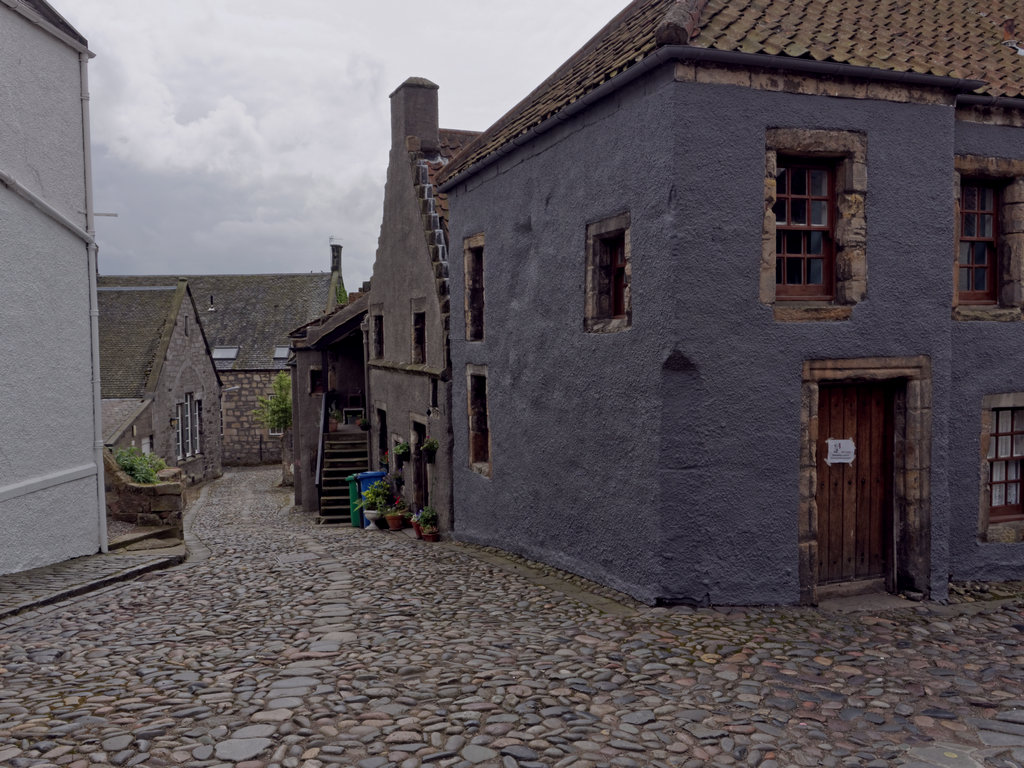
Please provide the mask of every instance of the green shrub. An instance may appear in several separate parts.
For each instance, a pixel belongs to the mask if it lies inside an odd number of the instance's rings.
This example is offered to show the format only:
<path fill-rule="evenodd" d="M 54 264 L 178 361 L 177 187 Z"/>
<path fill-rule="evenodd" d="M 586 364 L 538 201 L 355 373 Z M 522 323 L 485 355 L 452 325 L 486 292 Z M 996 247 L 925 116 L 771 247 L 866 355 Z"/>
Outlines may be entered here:
<path fill-rule="evenodd" d="M 121 449 L 116 452 L 115 459 L 118 465 L 134 482 L 142 484 L 154 484 L 160 482 L 157 473 L 166 468 L 166 463 L 158 456 L 154 454 L 144 455 L 136 446 L 125 449 Z"/>

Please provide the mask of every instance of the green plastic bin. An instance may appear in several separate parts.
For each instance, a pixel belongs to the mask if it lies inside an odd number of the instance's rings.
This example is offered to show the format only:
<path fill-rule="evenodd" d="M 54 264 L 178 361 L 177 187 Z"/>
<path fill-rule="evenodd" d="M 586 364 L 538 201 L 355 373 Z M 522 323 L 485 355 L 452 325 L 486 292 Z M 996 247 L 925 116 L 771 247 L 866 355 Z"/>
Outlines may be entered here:
<path fill-rule="evenodd" d="M 350 516 L 351 526 L 362 529 L 364 524 L 361 508 L 358 503 L 361 499 L 358 477 L 358 473 L 346 477 L 349 489 Z"/>

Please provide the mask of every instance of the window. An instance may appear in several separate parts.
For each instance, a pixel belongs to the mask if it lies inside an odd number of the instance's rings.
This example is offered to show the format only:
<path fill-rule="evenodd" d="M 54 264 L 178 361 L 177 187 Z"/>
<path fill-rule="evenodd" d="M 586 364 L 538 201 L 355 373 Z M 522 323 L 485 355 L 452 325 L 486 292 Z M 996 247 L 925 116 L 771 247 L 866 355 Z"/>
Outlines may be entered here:
<path fill-rule="evenodd" d="M 585 283 L 585 330 L 593 332 L 608 332 L 630 328 L 632 319 L 631 304 L 630 217 L 628 212 L 620 215 L 591 224 L 587 227 L 587 239 L 586 246 L 587 268 Z"/>
<path fill-rule="evenodd" d="M 376 359 L 382 359 L 384 356 L 384 317 L 381 313 L 373 316 L 373 357 Z"/>
<path fill-rule="evenodd" d="M 776 321 L 813 321 L 848 320 L 852 315 L 852 307 L 866 298 L 867 280 L 866 240 L 867 236 L 867 139 L 864 134 L 849 131 L 776 128 L 766 131 L 765 199 L 759 295 L 761 303 L 772 307 Z"/>
<path fill-rule="evenodd" d="M 278 360 L 287 359 L 290 353 L 290 345 L 279 345 L 275 346 L 273 359 Z"/>
<path fill-rule="evenodd" d="M 380 459 L 379 465 L 379 469 L 383 471 L 388 471 L 389 467 L 385 457 L 388 451 L 387 424 L 387 414 L 384 408 L 376 408 L 378 432 L 377 437 L 378 451 Z"/>
<path fill-rule="evenodd" d="M 834 296 L 834 228 L 833 200 L 834 170 L 829 166 L 779 158 L 776 176 L 776 202 L 774 206 L 776 229 L 775 263 L 776 267 L 776 299 L 831 300 Z"/>
<path fill-rule="evenodd" d="M 213 348 L 212 356 L 214 360 L 232 360 L 236 359 L 239 351 L 239 346 L 218 346 Z"/>
<path fill-rule="evenodd" d="M 991 432 L 987 454 L 989 465 L 990 501 L 989 522 L 997 522 L 1024 519 L 1021 494 L 1021 459 L 1024 455 L 1024 408 L 994 409 L 991 414 Z"/>
<path fill-rule="evenodd" d="M 960 202 L 958 263 L 958 302 L 965 304 L 996 304 L 997 248 L 997 228 L 998 192 L 991 184 L 972 179 L 963 179 L 960 192 Z"/>
<path fill-rule="evenodd" d="M 179 460 L 191 457 L 200 453 L 202 434 L 202 400 L 195 398 L 194 393 L 186 393 L 184 401 L 176 404 L 176 453 Z"/>
<path fill-rule="evenodd" d="M 1024 304 L 1024 281 L 1020 277 L 1024 263 L 1024 219 L 1020 214 L 1020 200 L 1024 200 L 1024 160 L 959 154 L 955 159 L 956 175 L 956 237 L 954 259 L 954 293 L 953 319 L 968 320 L 1020 322 L 1024 318 L 1021 309 Z"/>
<path fill-rule="evenodd" d="M 425 312 L 414 312 L 412 318 L 412 362 L 415 364 L 421 364 L 425 363 L 425 345 L 426 343 Z"/>
<path fill-rule="evenodd" d="M 487 370 L 485 366 L 471 366 L 467 367 L 468 415 L 469 437 L 469 464 L 474 471 L 489 475 L 491 470 L 489 419 L 487 399 Z"/>
<path fill-rule="evenodd" d="M 466 239 L 464 243 L 465 289 L 465 306 L 466 340 L 477 341 L 484 339 L 484 236 L 480 234 Z"/>
<path fill-rule="evenodd" d="M 309 390 L 310 394 L 322 394 L 324 391 L 324 380 L 322 368 L 311 368 L 309 371 Z"/>

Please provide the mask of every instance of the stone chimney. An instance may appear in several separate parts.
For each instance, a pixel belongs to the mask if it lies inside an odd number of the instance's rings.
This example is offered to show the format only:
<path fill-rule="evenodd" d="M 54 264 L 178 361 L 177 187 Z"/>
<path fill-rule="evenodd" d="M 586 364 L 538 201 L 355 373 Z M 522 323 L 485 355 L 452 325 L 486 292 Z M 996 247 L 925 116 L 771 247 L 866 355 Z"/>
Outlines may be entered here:
<path fill-rule="evenodd" d="M 432 154 L 440 150 L 438 118 L 438 86 L 426 79 L 413 77 L 408 79 L 391 94 L 392 138 L 392 149 L 404 150 L 407 146 L 407 137 L 415 137 L 419 142 L 419 150 Z"/>
<path fill-rule="evenodd" d="M 343 245 L 334 241 L 333 236 L 330 241 L 331 259 L 331 277 L 327 307 L 327 312 L 335 307 L 348 303 L 349 297 L 344 285 L 342 273 L 342 266 L 341 262 Z"/>
<path fill-rule="evenodd" d="M 341 271 L 342 244 L 332 242 L 330 243 L 331 255 L 331 266 L 330 271 L 340 273 Z"/>

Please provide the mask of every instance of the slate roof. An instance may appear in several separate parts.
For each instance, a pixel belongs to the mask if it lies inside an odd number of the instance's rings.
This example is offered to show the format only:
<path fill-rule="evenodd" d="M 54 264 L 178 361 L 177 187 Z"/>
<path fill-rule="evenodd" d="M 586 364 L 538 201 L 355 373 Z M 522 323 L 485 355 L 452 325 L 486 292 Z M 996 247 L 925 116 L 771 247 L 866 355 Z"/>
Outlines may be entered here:
<path fill-rule="evenodd" d="M 144 397 L 149 376 L 157 362 L 157 354 L 163 334 L 174 321 L 175 299 L 178 287 L 176 281 L 173 285 L 147 290 L 123 290 L 102 288 L 98 290 L 101 396 L 105 399 L 139 399 Z"/>
<path fill-rule="evenodd" d="M 22 3 L 36 12 L 39 16 L 70 37 L 88 47 L 87 40 L 76 30 L 51 6 L 44 0 L 21 0 Z"/>
<path fill-rule="evenodd" d="M 217 370 L 285 370 L 286 358 L 274 359 L 274 347 L 288 345 L 291 330 L 321 315 L 327 308 L 332 273 L 322 273 L 267 274 L 257 275 L 198 275 L 184 276 L 188 281 L 211 352 L 219 346 L 239 346 L 238 356 L 233 360 L 215 360 Z M 177 280 L 177 276 L 100 276 L 99 286 L 118 285 L 139 286 L 168 284 Z"/>
<path fill-rule="evenodd" d="M 977 92 L 998 97 L 1024 97 L 1024 58 L 1014 43 L 1019 38 L 1024 42 L 1024 5 L 1018 0 L 635 0 L 530 94 L 486 131 L 440 174 L 440 184 L 479 161 L 653 53 L 660 45 L 686 43 L 692 46 L 723 51 L 835 62 L 896 72 L 925 74 L 986 82 Z M 663 33 L 668 23 L 684 30 L 673 39 Z"/>
<path fill-rule="evenodd" d="M 132 398 L 130 399 L 103 399 L 101 403 L 103 438 L 106 444 L 113 444 L 122 433 L 145 407 L 149 407 L 152 401 Z"/>

